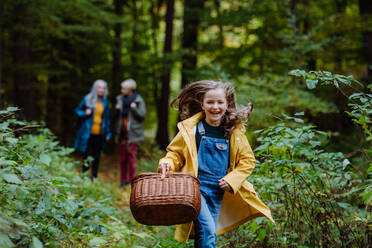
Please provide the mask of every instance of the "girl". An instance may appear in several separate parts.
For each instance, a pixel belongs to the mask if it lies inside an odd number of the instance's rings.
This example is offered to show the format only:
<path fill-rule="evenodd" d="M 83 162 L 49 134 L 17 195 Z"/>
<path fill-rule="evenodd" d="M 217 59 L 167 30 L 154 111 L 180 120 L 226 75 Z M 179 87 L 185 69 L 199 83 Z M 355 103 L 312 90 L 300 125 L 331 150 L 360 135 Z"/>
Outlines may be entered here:
<path fill-rule="evenodd" d="M 259 199 L 251 183 L 245 180 L 251 173 L 255 165 L 255 159 L 253 153 L 246 137 L 243 122 L 251 113 L 252 105 L 247 108 L 237 109 L 235 101 L 234 91 L 231 84 L 207 80 L 203 80 L 187 85 L 172 102 L 173 107 L 177 103 L 177 108 L 183 121 L 178 124 L 179 131 L 167 148 L 167 155 L 159 161 L 158 172 L 165 173 L 180 171 L 198 177 L 200 181 L 201 201 L 201 210 L 197 219 L 193 222 L 176 226 L 175 239 L 181 242 L 186 242 L 191 235 L 195 235 L 194 247 L 216 247 L 217 235 L 233 229 L 251 219 L 262 216 L 266 216 L 273 222 L 269 208 Z"/>
<path fill-rule="evenodd" d="M 98 173 L 98 167 L 100 158 L 100 154 L 104 144 L 105 138 L 107 141 L 111 138 L 109 104 L 106 98 L 108 94 L 107 83 L 103 80 L 100 79 L 95 81 L 89 94 L 87 94 L 74 111 L 83 120 L 74 143 L 74 148 L 83 153 L 84 161 L 88 156 L 92 156 L 94 159 L 92 163 L 92 178 L 96 178 Z M 83 165 L 83 172 L 87 171 L 89 168 Z"/>

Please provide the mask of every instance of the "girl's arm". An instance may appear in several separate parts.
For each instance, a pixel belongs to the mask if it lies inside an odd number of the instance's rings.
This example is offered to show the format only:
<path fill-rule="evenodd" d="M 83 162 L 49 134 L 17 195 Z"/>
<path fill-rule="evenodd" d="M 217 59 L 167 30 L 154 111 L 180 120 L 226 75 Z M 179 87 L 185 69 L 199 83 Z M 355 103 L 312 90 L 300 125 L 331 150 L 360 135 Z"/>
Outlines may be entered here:
<path fill-rule="evenodd" d="M 186 149 L 186 145 L 184 140 L 180 132 L 178 132 L 174 139 L 171 142 L 166 149 L 167 152 L 166 156 L 159 160 L 158 172 L 162 172 L 162 165 L 167 166 L 169 167 L 169 171 L 173 172 L 177 171 L 183 166 L 185 158 L 184 157 L 184 150 Z"/>
<path fill-rule="evenodd" d="M 239 190 L 241 186 L 247 178 L 252 172 L 255 166 L 255 158 L 253 152 L 245 135 L 242 135 L 241 142 L 238 146 L 237 157 L 235 163 L 235 168 L 231 171 L 224 177 L 222 179 L 226 181 L 230 185 L 232 189 L 234 194 Z"/>

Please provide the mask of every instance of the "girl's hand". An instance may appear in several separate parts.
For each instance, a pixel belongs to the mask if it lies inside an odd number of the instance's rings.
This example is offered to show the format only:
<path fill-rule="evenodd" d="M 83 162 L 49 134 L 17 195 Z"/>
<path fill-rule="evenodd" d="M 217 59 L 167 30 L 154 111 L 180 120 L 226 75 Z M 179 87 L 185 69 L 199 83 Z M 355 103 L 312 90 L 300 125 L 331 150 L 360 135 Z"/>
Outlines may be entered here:
<path fill-rule="evenodd" d="M 225 180 L 221 179 L 219 181 L 218 179 L 219 185 L 219 187 L 224 190 L 230 192 L 232 192 L 233 191 L 231 187 Z"/>
<path fill-rule="evenodd" d="M 164 164 L 160 164 L 158 168 L 158 172 L 162 174 L 161 177 L 161 179 L 164 179 L 167 174 L 168 176 L 170 169 L 170 165 L 168 164 L 162 163 Z"/>

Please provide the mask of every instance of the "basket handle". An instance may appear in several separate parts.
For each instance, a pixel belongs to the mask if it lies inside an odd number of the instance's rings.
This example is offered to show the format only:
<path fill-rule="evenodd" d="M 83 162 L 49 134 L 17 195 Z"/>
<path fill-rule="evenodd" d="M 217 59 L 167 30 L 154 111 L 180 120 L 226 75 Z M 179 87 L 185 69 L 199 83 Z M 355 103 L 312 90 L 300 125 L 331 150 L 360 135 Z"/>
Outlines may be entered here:
<path fill-rule="evenodd" d="M 170 167 L 169 164 L 165 163 L 164 163 L 160 165 L 161 171 L 161 175 L 160 180 L 162 180 L 167 176 L 169 175 L 169 171 Z"/>

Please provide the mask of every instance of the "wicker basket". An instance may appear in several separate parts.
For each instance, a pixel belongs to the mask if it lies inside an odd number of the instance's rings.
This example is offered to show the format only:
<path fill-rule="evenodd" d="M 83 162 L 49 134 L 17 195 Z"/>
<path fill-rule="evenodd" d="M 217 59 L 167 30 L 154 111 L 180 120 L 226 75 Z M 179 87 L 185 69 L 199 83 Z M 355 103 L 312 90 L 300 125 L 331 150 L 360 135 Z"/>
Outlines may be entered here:
<path fill-rule="evenodd" d="M 172 225 L 186 223 L 196 219 L 200 211 L 201 202 L 200 197 L 199 180 L 195 177 L 188 174 L 178 173 L 171 173 L 162 179 L 160 173 L 143 173 L 136 176 L 133 181 L 130 199 L 130 209 L 135 219 L 140 223 L 147 225 Z"/>

